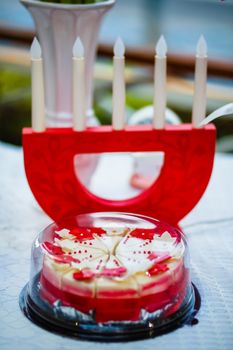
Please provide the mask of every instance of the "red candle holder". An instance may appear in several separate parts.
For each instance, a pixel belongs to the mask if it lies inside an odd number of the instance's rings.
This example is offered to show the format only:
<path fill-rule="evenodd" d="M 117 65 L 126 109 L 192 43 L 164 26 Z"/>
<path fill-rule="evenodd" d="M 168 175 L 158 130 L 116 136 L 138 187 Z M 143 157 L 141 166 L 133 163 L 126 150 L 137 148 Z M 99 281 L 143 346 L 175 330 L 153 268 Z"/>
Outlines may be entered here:
<path fill-rule="evenodd" d="M 121 212 L 131 212 L 159 219 L 176 226 L 183 217 L 191 211 L 201 198 L 208 184 L 212 171 L 215 149 L 216 129 L 211 125 L 196 129 L 190 124 L 183 124 L 174 126 L 167 126 L 162 130 L 156 130 L 147 125 L 133 126 L 127 126 L 124 130 L 116 131 L 109 126 L 92 127 L 80 132 L 67 128 L 50 128 L 40 133 L 35 132 L 29 128 L 23 129 L 23 144 L 25 168 L 28 182 L 35 197 L 42 209 L 54 220 L 58 221 L 65 217 L 92 212 L 116 211 Z M 159 176 L 152 186 L 134 198 L 123 200 L 109 200 L 98 197 L 89 191 L 76 177 L 74 167 L 74 156 L 80 154 L 115 152 L 154 152 L 156 151 L 164 152 L 164 163 Z"/>

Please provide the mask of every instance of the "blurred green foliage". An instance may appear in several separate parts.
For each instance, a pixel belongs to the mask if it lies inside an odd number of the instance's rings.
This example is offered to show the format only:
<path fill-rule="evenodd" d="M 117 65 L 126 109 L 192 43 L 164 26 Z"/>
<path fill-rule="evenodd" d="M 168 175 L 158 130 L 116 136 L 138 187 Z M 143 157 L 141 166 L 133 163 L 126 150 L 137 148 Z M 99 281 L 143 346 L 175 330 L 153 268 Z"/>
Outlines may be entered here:
<path fill-rule="evenodd" d="M 29 67 L 18 66 L 11 64 L 6 64 L 0 63 L 0 140 L 17 145 L 21 145 L 21 133 L 23 127 L 30 126 L 31 122 L 31 92 L 30 71 Z M 135 82 L 128 84 L 126 98 L 126 117 L 127 119 L 136 111 L 148 105 L 152 104 L 153 98 L 153 83 L 139 81 L 135 77 Z M 101 124 L 111 124 L 112 112 L 112 85 L 110 81 L 100 80 L 95 81 L 94 109 L 95 113 Z M 191 117 L 192 100 L 192 96 L 175 93 L 169 90 L 168 95 L 168 107 L 175 111 L 184 122 L 189 122 Z M 223 119 L 216 120 L 218 136 L 221 139 L 219 143 L 219 149 L 224 151 L 233 150 L 233 127 L 232 119 Z M 207 111 L 208 113 L 219 107 L 223 102 L 209 99 Z"/>
<path fill-rule="evenodd" d="M 21 144 L 21 133 L 22 127 L 30 125 L 31 105 L 30 86 L 30 72 L 28 68 L 19 67 L 14 65 L 6 64 L 0 64 L 0 139 L 7 142 L 15 144 Z"/>

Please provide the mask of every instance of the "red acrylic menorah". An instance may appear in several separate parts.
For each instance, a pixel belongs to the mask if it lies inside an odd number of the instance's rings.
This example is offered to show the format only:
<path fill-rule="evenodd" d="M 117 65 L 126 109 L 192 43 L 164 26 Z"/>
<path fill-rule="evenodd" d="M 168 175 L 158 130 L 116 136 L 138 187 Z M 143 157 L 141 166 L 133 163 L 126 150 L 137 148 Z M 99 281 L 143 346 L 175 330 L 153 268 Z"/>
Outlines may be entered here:
<path fill-rule="evenodd" d="M 27 178 L 32 191 L 36 199 L 44 211 L 54 220 L 58 221 L 65 217 L 91 212 L 115 211 L 126 212 L 131 212 L 156 218 L 170 223 L 176 226 L 183 217 L 197 204 L 204 192 L 209 181 L 212 170 L 214 157 L 216 132 L 215 127 L 211 125 L 195 130 L 190 123 L 174 126 L 167 126 L 162 130 L 155 130 L 150 125 L 127 126 L 124 130 L 116 131 L 109 126 L 92 127 L 80 132 L 67 128 L 50 128 L 40 133 L 35 132 L 29 128 L 23 129 L 23 137 L 24 159 Z M 152 186 L 134 198 L 123 200 L 109 200 L 98 197 L 89 191 L 76 176 L 74 166 L 74 156 L 84 154 L 114 152 L 157 152 L 164 152 L 164 163 L 159 176 Z"/>

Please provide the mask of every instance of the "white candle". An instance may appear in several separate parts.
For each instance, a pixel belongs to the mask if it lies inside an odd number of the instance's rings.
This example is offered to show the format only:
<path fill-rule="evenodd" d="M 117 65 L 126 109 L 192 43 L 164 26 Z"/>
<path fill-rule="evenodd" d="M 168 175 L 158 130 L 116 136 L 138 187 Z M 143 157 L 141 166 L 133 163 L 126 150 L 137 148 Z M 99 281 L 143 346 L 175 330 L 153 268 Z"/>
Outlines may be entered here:
<path fill-rule="evenodd" d="M 154 103 L 153 124 L 154 128 L 159 129 L 163 129 L 165 124 L 165 116 L 167 96 L 166 90 L 167 76 L 167 45 L 165 40 L 163 36 L 161 36 L 157 43 L 156 48 L 155 62 L 154 79 Z"/>
<path fill-rule="evenodd" d="M 192 123 L 195 128 L 199 127 L 201 121 L 205 118 L 206 114 L 206 93 L 207 71 L 207 45 L 205 40 L 203 36 L 201 36 L 198 42 L 196 52 L 195 74 L 194 91 L 193 105 L 192 116 Z"/>
<path fill-rule="evenodd" d="M 86 105 L 85 82 L 85 68 L 84 49 L 83 45 L 79 37 L 75 41 L 73 48 L 73 129 L 77 131 L 81 131 L 85 130 L 86 124 Z"/>
<path fill-rule="evenodd" d="M 31 48 L 30 52 L 31 56 L 31 68 L 32 90 L 32 129 L 37 132 L 43 132 L 45 129 L 45 112 L 44 93 L 43 70 L 43 62 L 41 56 L 41 48 L 38 39 L 34 38 Z"/>
<path fill-rule="evenodd" d="M 114 54 L 113 77 L 113 108 L 112 125 L 114 130 L 120 130 L 124 128 L 125 122 L 125 79 L 124 75 L 125 65 L 125 59 L 124 55 L 125 51 L 125 47 L 123 42 L 121 38 L 118 38 L 115 44 L 114 49 Z"/>

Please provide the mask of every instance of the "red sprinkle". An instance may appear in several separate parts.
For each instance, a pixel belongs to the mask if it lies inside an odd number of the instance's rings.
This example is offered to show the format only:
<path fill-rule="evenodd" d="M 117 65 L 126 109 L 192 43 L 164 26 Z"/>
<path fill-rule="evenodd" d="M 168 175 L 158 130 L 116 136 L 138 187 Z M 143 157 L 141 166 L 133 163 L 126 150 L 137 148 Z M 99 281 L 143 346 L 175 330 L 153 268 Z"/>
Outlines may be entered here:
<path fill-rule="evenodd" d="M 155 229 L 137 229 L 133 230 L 130 234 L 130 236 L 136 238 L 146 240 L 152 240 L 156 232 L 155 233 Z"/>
<path fill-rule="evenodd" d="M 97 227 L 93 227 L 88 229 L 94 234 L 101 235 L 106 234 L 106 231 L 104 229 Z"/>
<path fill-rule="evenodd" d="M 107 232 L 101 228 L 97 227 L 85 228 L 81 228 L 75 227 L 77 228 L 73 228 L 70 232 L 70 234 L 75 236 L 78 241 L 80 242 L 88 240 L 93 240 L 94 238 L 94 234 L 101 235 L 105 234 Z"/>
<path fill-rule="evenodd" d="M 128 270 L 124 267 L 118 267 L 116 268 L 104 268 L 102 272 L 101 273 L 102 276 L 107 277 L 119 277 L 126 273 L 127 271 Z"/>
<path fill-rule="evenodd" d="M 170 269 L 168 267 L 166 264 L 159 264 L 157 263 L 153 265 L 148 271 L 149 275 L 152 276 L 157 274 L 161 272 L 165 272 Z"/>
<path fill-rule="evenodd" d="M 160 256 L 156 259 L 156 263 L 160 263 L 165 261 L 171 258 L 171 255 L 167 253 L 163 253 L 165 254 Z"/>
<path fill-rule="evenodd" d="M 160 222 L 156 230 L 156 232 L 160 237 L 166 232 L 170 233 L 169 234 L 172 238 L 176 238 L 176 244 L 178 244 L 181 240 L 181 234 L 179 230 L 178 229 L 169 227 L 167 224 Z"/>
<path fill-rule="evenodd" d="M 59 247 L 54 245 L 50 242 L 44 242 L 42 245 L 42 246 L 49 254 L 56 255 L 62 255 L 64 254 L 63 250 Z"/>
<path fill-rule="evenodd" d="M 156 259 L 155 263 L 160 263 L 167 260 L 171 258 L 171 255 L 167 252 L 162 252 L 164 253 L 158 252 L 147 252 L 150 254 L 147 258 L 150 260 L 154 260 Z"/>
<path fill-rule="evenodd" d="M 93 234 L 89 229 L 85 228 L 75 228 L 71 230 L 70 233 L 71 234 L 75 236 L 77 240 L 81 242 L 87 240 L 92 240 L 94 238 L 93 235 Z"/>
<path fill-rule="evenodd" d="M 76 280 L 90 280 L 94 278 L 95 274 L 94 272 L 89 269 L 83 269 L 83 270 L 73 273 L 73 278 Z"/>
<path fill-rule="evenodd" d="M 58 263 L 69 263 L 74 262 L 78 264 L 80 263 L 80 260 L 72 257 L 71 255 L 58 255 L 60 256 L 56 256 L 55 259 Z"/>
<path fill-rule="evenodd" d="M 62 240 L 62 237 L 56 233 L 54 233 L 54 239 L 57 238 L 55 239 Z"/>
<path fill-rule="evenodd" d="M 159 256 L 154 252 L 150 253 L 152 254 L 148 254 L 150 255 L 147 257 L 149 260 L 153 260 Z M 144 251 L 144 253 L 145 253 L 145 252 Z M 148 253 L 149 253 L 149 252 L 148 251 Z"/>

